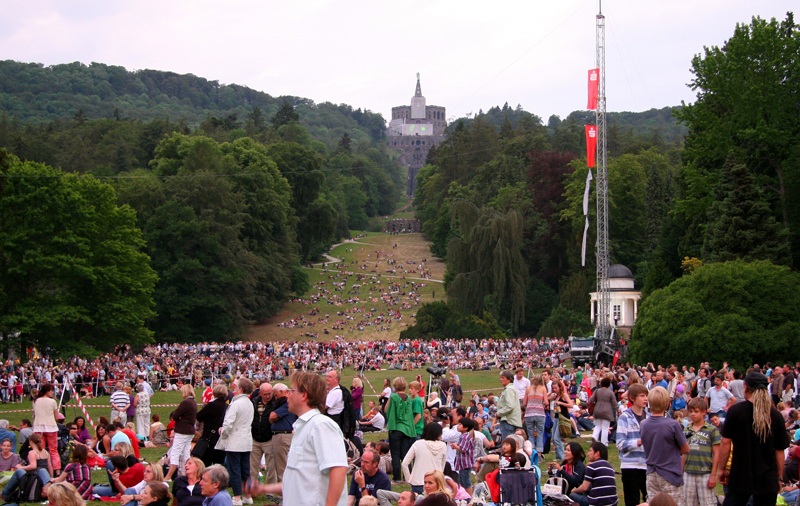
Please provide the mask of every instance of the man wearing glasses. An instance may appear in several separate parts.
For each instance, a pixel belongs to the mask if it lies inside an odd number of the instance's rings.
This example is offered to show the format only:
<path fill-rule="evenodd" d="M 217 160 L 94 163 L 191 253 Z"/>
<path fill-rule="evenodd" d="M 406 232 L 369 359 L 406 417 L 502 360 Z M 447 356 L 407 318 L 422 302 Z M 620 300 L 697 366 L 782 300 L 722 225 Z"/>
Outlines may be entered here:
<path fill-rule="evenodd" d="M 273 494 L 282 493 L 284 504 L 300 504 L 316 506 L 347 506 L 346 480 L 347 458 L 343 441 L 344 437 L 338 425 L 330 418 L 321 413 L 325 405 L 327 391 L 325 380 L 312 373 L 295 372 L 291 377 L 292 381 L 287 400 L 288 410 L 297 416 L 282 483 L 264 485 L 252 480 L 248 485 L 251 495 Z"/>

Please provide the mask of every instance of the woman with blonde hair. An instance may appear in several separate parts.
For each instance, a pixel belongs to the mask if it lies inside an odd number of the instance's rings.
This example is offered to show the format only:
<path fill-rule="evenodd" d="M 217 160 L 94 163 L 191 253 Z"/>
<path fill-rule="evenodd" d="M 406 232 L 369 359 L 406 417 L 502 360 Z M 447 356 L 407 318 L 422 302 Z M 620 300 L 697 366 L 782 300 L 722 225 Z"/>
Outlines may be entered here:
<path fill-rule="evenodd" d="M 531 385 L 526 389 L 524 400 L 525 409 L 524 416 L 524 422 L 527 430 L 528 438 L 537 453 L 542 457 L 544 442 L 547 396 L 547 387 L 545 386 L 542 374 L 537 374 L 532 377 Z"/>
<path fill-rule="evenodd" d="M 173 443 L 169 453 L 169 470 L 165 478 L 166 481 L 170 481 L 178 470 L 189 459 L 191 450 L 191 442 L 195 435 L 195 426 L 197 411 L 197 404 L 194 397 L 194 391 L 190 384 L 181 386 L 181 392 L 183 400 L 173 413 L 173 419 L 175 422 Z"/>
<path fill-rule="evenodd" d="M 362 380 L 358 377 L 354 377 L 351 386 L 351 395 L 353 402 L 353 407 L 355 411 L 356 415 L 356 419 L 361 419 L 362 415 L 363 386 Z"/>
<path fill-rule="evenodd" d="M 120 504 L 123 506 L 135 506 L 142 498 L 141 496 L 148 483 L 155 482 L 164 482 L 163 467 L 157 464 L 148 463 L 144 469 L 143 480 L 132 487 L 126 489 L 124 493 L 120 498 Z"/>
<path fill-rule="evenodd" d="M 186 462 L 185 471 L 185 475 L 176 479 L 173 484 L 172 491 L 173 497 L 172 506 L 201 506 L 205 497 L 201 494 L 201 488 L 199 483 L 205 470 L 205 466 L 202 460 L 196 457 L 192 457 Z"/>
<path fill-rule="evenodd" d="M 85 506 L 85 502 L 81 497 L 74 485 L 67 482 L 55 483 L 50 486 L 47 493 L 47 496 L 50 506 Z"/>
<path fill-rule="evenodd" d="M 416 502 L 416 506 L 456 506 L 451 489 L 447 486 L 445 476 L 443 472 L 438 470 L 427 471 L 424 477 L 424 483 L 423 487 L 425 496 L 421 501 Z"/>

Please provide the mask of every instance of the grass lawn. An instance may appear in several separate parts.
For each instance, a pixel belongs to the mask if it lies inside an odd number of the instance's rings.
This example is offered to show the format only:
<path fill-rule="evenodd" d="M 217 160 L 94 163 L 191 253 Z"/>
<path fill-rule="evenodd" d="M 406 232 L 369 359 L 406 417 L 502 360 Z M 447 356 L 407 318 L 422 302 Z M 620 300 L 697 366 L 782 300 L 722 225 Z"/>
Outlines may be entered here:
<path fill-rule="evenodd" d="M 419 308 L 406 298 L 411 289 L 410 282 L 417 284 L 417 292 L 421 297 L 420 304 L 446 297 L 441 281 L 444 276 L 445 262 L 430 255 L 429 244 L 420 234 L 393 235 L 369 232 L 366 237 L 346 242 L 333 248 L 330 254 L 346 263 L 345 268 L 334 269 L 317 263 L 313 268 L 306 268 L 312 288 L 303 298 L 310 299 L 311 295 L 319 293 L 325 296 L 315 303 L 289 302 L 276 316 L 261 324 L 251 326 L 248 339 L 262 341 L 301 341 L 308 340 L 307 332 L 319 334 L 318 340 L 331 340 L 339 335 L 350 341 L 396 340 L 402 330 L 415 322 L 414 316 Z M 335 330 L 331 327 L 336 320 L 345 318 L 336 313 L 356 308 L 371 312 L 373 320 L 379 313 L 385 316 L 399 309 L 402 316 L 400 321 L 387 319 L 384 324 L 373 326 L 364 326 L 364 330 L 350 330 L 351 326 L 362 318 L 364 313 L 352 314 L 357 320 L 348 320 L 343 329 Z M 381 298 L 388 284 L 400 283 L 401 288 L 407 295 L 400 297 L 401 302 L 408 302 L 411 307 L 405 308 L 400 305 L 388 306 Z M 278 325 L 303 316 L 311 326 L 282 327 Z M 359 302 L 331 304 L 323 298 L 336 295 L 343 299 L 358 297 Z M 419 264 L 423 259 L 427 260 L 426 268 L 430 271 L 431 279 L 425 281 L 419 272 Z M 375 279 L 356 281 L 356 274 L 367 275 Z M 343 290 L 337 290 L 333 283 L 343 283 Z M 317 323 L 328 314 L 328 324 Z M 346 277 L 340 274 L 342 270 L 355 273 Z M 319 309 L 319 315 L 308 315 L 315 308 Z M 395 260 L 397 265 L 387 265 L 386 260 Z M 330 334 L 324 334 L 325 327 L 329 330 Z"/>

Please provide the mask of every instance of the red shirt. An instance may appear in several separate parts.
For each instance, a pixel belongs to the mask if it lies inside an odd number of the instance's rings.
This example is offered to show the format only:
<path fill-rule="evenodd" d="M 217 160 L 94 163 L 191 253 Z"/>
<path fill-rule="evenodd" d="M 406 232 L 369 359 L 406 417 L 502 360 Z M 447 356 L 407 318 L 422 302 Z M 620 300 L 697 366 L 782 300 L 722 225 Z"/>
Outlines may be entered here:
<path fill-rule="evenodd" d="M 136 464 L 128 468 L 125 472 L 120 474 L 120 482 L 127 488 L 131 488 L 139 483 L 143 481 L 143 478 L 145 467 L 142 463 L 137 462 Z"/>
<path fill-rule="evenodd" d="M 126 429 L 121 429 L 124 434 L 130 439 L 132 448 L 135 456 L 138 460 L 140 458 L 140 454 L 138 437 L 134 432 L 129 429 L 125 428 Z"/>

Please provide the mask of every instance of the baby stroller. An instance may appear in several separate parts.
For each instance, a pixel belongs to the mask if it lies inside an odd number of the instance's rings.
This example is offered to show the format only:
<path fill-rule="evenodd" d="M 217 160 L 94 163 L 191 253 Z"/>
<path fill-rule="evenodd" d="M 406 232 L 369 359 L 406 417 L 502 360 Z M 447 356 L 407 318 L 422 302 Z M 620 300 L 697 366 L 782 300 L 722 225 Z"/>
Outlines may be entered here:
<path fill-rule="evenodd" d="M 542 506 L 542 496 L 540 483 L 541 477 L 541 472 L 538 466 L 535 465 L 527 469 L 510 468 L 500 469 L 498 477 L 498 483 L 500 487 L 500 504 Z"/>

